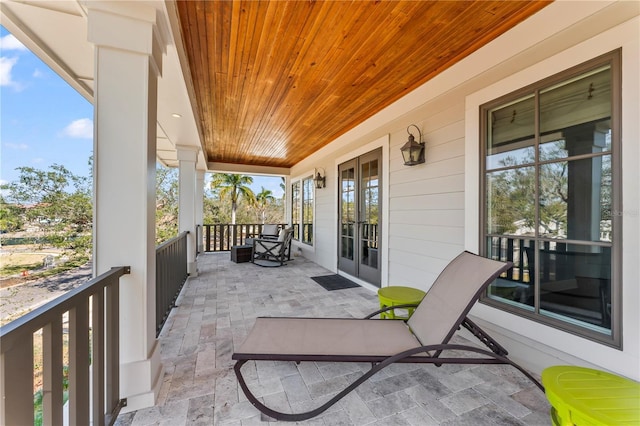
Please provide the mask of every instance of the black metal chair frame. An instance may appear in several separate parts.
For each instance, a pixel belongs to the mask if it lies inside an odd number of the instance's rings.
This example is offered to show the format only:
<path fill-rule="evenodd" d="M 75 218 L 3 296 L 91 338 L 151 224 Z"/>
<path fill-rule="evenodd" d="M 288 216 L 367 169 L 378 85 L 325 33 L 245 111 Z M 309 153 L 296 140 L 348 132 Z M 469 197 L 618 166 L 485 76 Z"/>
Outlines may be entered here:
<path fill-rule="evenodd" d="M 271 238 L 261 239 L 253 239 L 251 262 L 260 266 L 281 266 L 288 260 L 290 260 L 290 250 L 292 235 L 292 230 L 290 230 L 284 241 L 278 241 Z"/>

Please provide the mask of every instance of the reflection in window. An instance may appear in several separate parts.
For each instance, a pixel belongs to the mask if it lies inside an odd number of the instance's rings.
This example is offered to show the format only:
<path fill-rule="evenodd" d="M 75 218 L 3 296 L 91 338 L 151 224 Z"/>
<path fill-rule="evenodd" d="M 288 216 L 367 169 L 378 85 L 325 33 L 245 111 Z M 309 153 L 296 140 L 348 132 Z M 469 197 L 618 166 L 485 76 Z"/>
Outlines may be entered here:
<path fill-rule="evenodd" d="M 487 136 L 486 155 L 486 169 L 494 169 L 500 167 L 532 164 L 535 159 L 534 136 L 534 96 L 530 95 L 524 98 L 500 106 L 488 112 L 489 118 L 488 126 L 490 130 Z"/>
<path fill-rule="evenodd" d="M 501 276 L 490 287 L 485 300 L 497 306 L 604 340 L 610 340 L 613 328 L 612 313 L 617 307 L 612 305 L 613 201 L 619 188 L 613 186 L 614 151 L 612 106 L 614 54 L 592 68 L 548 84 L 532 87 L 529 94 L 503 99 L 483 107 L 485 157 L 483 161 L 484 200 L 483 225 L 484 253 L 487 257 L 513 261 L 514 268 Z"/>

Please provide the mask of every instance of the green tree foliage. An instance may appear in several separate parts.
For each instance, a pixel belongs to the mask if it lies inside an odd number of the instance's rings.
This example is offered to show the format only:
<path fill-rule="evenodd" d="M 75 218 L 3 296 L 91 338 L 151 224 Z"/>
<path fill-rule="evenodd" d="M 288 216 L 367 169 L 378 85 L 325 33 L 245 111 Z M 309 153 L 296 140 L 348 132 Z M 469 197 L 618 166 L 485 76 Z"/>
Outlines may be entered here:
<path fill-rule="evenodd" d="M 178 235 L 178 169 L 165 167 L 159 164 L 156 169 L 156 243 L 159 244 L 172 238 Z"/>
<path fill-rule="evenodd" d="M 222 201 L 218 196 L 210 194 L 203 199 L 203 218 L 204 224 L 215 224 L 230 223 L 230 206 Z"/>
<path fill-rule="evenodd" d="M 0 232 L 13 232 L 22 229 L 24 225 L 23 216 L 23 208 L 6 202 L 4 197 L 0 193 Z"/>
<path fill-rule="evenodd" d="M 285 200 L 284 196 L 280 199 L 276 199 L 271 191 L 262 188 L 262 191 L 252 197 L 238 197 L 236 207 L 236 223 L 240 224 L 257 223 L 284 223 L 284 206 Z M 215 187 L 212 184 L 205 193 L 204 204 L 204 224 L 226 224 L 231 223 L 232 211 L 232 204 L 230 201 L 230 196 L 222 192 L 220 187 Z M 244 177 L 252 179 L 249 175 Z"/>
<path fill-rule="evenodd" d="M 229 200 L 231 204 L 231 224 L 236 224 L 236 214 L 239 200 L 244 200 L 251 206 L 255 201 L 255 195 L 249 186 L 253 182 L 253 178 L 249 176 L 235 174 L 213 173 L 211 181 L 211 188 L 214 194 L 220 198 Z"/>
<path fill-rule="evenodd" d="M 30 167 L 21 167 L 17 169 L 20 173 L 17 181 L 2 185 L 1 188 L 6 195 L 3 204 L 3 215 L 10 217 L 6 222 L 18 220 L 10 215 L 18 214 L 24 222 L 39 229 L 48 241 L 52 242 L 55 246 L 68 250 L 70 255 L 77 258 L 90 258 L 91 249 L 92 205 L 90 178 L 75 175 L 62 165 L 54 164 L 47 170 L 42 170 Z M 8 203 L 13 207 L 4 207 Z"/>
<path fill-rule="evenodd" d="M 275 198 L 272 191 L 268 190 L 261 186 L 261 190 L 255 197 L 255 203 L 256 211 L 259 216 L 261 223 L 265 223 L 267 213 L 269 206 L 275 202 Z"/>

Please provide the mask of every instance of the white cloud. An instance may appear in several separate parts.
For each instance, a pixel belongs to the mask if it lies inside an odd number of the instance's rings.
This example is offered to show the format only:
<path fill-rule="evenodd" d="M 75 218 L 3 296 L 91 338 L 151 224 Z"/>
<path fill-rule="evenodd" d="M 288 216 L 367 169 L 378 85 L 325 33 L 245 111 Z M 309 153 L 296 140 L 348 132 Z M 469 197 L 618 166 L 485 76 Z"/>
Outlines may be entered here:
<path fill-rule="evenodd" d="M 72 122 L 63 130 L 63 134 L 70 137 L 74 138 L 78 138 L 93 139 L 93 121 L 88 118 L 82 118 L 84 119 L 79 119 Z"/>
<path fill-rule="evenodd" d="M 17 56 L 12 58 L 4 57 L 0 57 L 0 86 L 9 86 L 18 89 L 20 88 L 20 85 L 12 79 L 12 70 L 18 60 Z"/>
<path fill-rule="evenodd" d="M 16 150 L 25 150 L 29 149 L 29 146 L 26 144 L 22 143 L 18 144 L 10 143 L 4 143 L 4 145 L 7 149 L 8 148 Z"/>
<path fill-rule="evenodd" d="M 16 37 L 11 34 L 8 34 L 0 38 L 0 50 L 13 50 L 26 51 L 27 47 L 19 41 Z"/>
<path fill-rule="evenodd" d="M 36 164 L 40 164 L 45 162 L 45 159 L 41 157 L 36 157 L 31 160 L 32 163 Z"/>
<path fill-rule="evenodd" d="M 43 72 L 38 69 L 35 69 L 32 75 L 35 78 L 42 78 L 46 75 Z"/>

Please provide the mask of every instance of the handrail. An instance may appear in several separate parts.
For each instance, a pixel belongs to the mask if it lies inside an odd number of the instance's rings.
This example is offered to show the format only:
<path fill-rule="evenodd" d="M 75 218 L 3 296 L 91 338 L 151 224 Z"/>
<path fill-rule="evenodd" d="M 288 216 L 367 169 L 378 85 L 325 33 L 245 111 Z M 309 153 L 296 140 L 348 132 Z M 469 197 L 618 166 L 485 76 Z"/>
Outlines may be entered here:
<path fill-rule="evenodd" d="M 63 424 L 63 316 L 68 313 L 69 375 L 69 424 L 90 424 L 96 425 L 113 424 L 120 409 L 127 402 L 119 398 L 119 280 L 122 275 L 130 273 L 130 267 L 122 266 L 114 268 L 0 328 L 0 367 L 3 374 L 0 384 L 0 424 L 34 424 L 33 383 L 34 357 L 33 334 L 42 329 L 43 385 L 43 424 Z"/>

